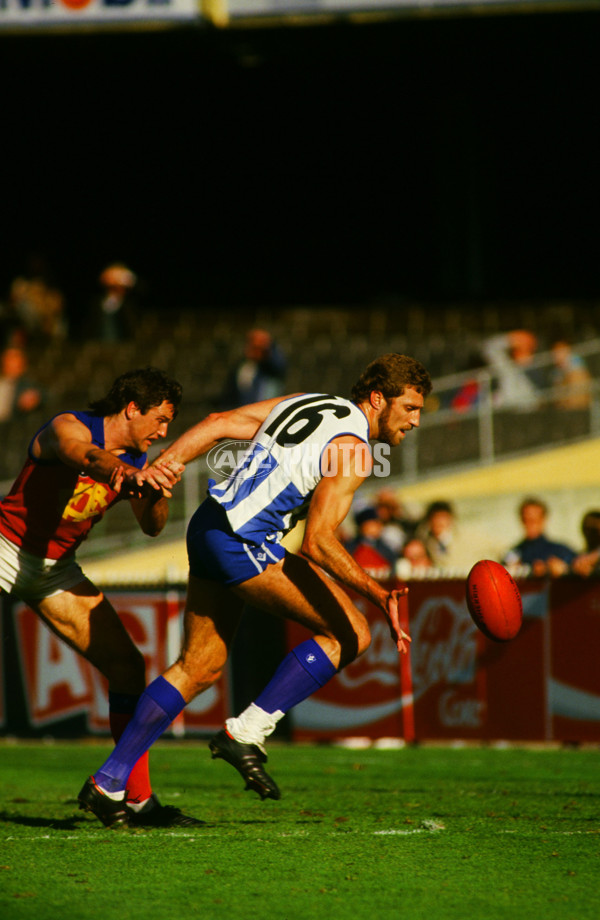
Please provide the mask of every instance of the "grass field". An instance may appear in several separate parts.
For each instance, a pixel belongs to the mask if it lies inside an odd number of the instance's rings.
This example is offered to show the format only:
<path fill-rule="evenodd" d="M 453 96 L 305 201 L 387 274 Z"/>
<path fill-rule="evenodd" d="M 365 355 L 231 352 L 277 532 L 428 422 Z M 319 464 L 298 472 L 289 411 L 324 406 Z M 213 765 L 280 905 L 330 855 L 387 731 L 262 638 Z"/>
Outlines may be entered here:
<path fill-rule="evenodd" d="M 6 920 L 58 918 L 181 920 L 185 918 L 244 920 L 254 916 L 277 920 L 302 920 L 313 916 L 330 920 L 372 920 L 376 917 L 435 920 L 509 920 L 599 920 L 600 806 L 599 750 L 589 749 L 407 748 L 398 750 L 272 745 L 269 765 L 284 794 L 280 802 L 264 801 L 242 789 L 241 778 L 222 761 L 212 761 L 204 743 L 163 741 L 151 753 L 155 788 L 165 803 L 175 804 L 206 821 L 205 827 L 173 830 L 109 830 L 77 808 L 75 797 L 87 775 L 104 759 L 109 747 L 86 743 L 0 743 L 0 915 Z"/>

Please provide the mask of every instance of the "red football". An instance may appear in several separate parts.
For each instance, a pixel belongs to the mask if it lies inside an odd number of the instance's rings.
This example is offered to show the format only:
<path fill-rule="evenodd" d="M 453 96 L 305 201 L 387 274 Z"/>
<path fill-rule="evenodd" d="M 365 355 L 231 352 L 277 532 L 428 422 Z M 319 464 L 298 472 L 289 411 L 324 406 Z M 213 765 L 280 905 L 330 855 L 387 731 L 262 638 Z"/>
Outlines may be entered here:
<path fill-rule="evenodd" d="M 519 631 L 522 621 L 522 601 L 517 585 L 503 565 L 490 560 L 481 560 L 474 565 L 467 578 L 466 587 L 467 607 L 476 626 L 489 638 L 495 641 L 507 641 L 513 639 Z"/>

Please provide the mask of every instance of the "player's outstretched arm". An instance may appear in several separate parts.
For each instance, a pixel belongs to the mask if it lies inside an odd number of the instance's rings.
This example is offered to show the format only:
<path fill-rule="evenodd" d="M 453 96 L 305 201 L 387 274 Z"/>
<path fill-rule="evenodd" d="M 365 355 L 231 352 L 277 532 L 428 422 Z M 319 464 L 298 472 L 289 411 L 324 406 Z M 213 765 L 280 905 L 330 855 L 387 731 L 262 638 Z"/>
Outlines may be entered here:
<path fill-rule="evenodd" d="M 273 408 L 287 396 L 283 396 L 240 407 L 229 411 L 212 413 L 178 437 L 164 452 L 159 459 L 164 463 L 177 462 L 185 465 L 205 453 L 223 439 L 249 440 L 254 436 Z"/>
<path fill-rule="evenodd" d="M 51 421 L 39 434 L 35 440 L 32 449 L 34 457 L 41 460 L 59 460 L 99 482 L 106 483 L 125 497 L 141 497 L 149 494 L 155 502 L 160 496 L 170 497 L 172 487 L 180 480 L 184 467 L 180 464 L 172 463 L 163 465 L 159 463 L 150 474 L 126 463 L 118 455 L 93 445 L 90 429 L 69 413 L 64 413 Z"/>
<path fill-rule="evenodd" d="M 390 628 L 392 639 L 396 644 L 398 651 L 404 653 L 408 653 L 408 647 L 407 643 L 411 643 L 411 638 L 402 628 L 400 622 L 400 605 L 407 603 L 408 588 L 405 584 L 402 588 L 394 590 L 388 594 L 387 609 L 386 614 Z"/>
<path fill-rule="evenodd" d="M 59 460 L 68 466 L 75 468 L 96 481 L 110 484 L 119 491 L 124 472 L 136 469 L 123 463 L 118 456 L 93 444 L 90 430 L 73 415 L 66 413 L 56 417 L 44 427 L 35 440 L 32 447 L 34 458 L 42 460 Z"/>
<path fill-rule="evenodd" d="M 342 545 L 336 535 L 337 529 L 349 512 L 355 492 L 371 470 L 371 460 L 367 445 L 355 437 L 346 436 L 331 442 L 326 468 L 323 477 L 314 491 L 309 510 L 302 548 L 302 553 L 341 583 L 359 593 L 381 609 L 388 621 L 393 639 L 400 651 L 406 651 L 409 638 L 400 627 L 398 608 L 399 601 L 408 591 L 407 587 L 388 592 L 364 571 Z"/>

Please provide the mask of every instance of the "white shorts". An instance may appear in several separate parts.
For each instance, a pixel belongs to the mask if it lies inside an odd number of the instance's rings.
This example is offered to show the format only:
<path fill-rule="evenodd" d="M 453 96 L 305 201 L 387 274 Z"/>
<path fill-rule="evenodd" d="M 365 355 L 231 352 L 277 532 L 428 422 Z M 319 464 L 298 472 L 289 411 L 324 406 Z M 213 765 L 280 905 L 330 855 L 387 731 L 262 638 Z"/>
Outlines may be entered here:
<path fill-rule="evenodd" d="M 13 594 L 26 602 L 39 600 L 56 595 L 71 588 L 85 580 L 85 575 L 73 556 L 58 560 L 40 558 L 24 551 L 0 534 L 0 589 Z"/>

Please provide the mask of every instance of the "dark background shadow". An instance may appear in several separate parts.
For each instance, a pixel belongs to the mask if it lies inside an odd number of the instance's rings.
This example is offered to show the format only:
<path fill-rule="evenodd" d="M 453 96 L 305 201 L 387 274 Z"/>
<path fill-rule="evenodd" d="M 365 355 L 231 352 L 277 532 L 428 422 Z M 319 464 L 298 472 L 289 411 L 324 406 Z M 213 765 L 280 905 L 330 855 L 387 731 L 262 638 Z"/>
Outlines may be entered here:
<path fill-rule="evenodd" d="M 29 270 L 32 253 L 43 253 L 67 296 L 74 323 L 95 291 L 98 272 L 112 258 L 127 260 L 146 284 L 147 305 L 207 307 L 218 304 L 369 303 L 413 297 L 434 300 L 521 297 L 591 297 L 598 294 L 596 224 L 598 208 L 598 150 L 595 97 L 599 83 L 598 11 L 553 14 L 409 18 L 376 23 L 223 31 L 187 28 L 156 32 L 0 36 L 0 80 L 3 87 L 3 201 L 0 297 L 16 273 Z"/>

